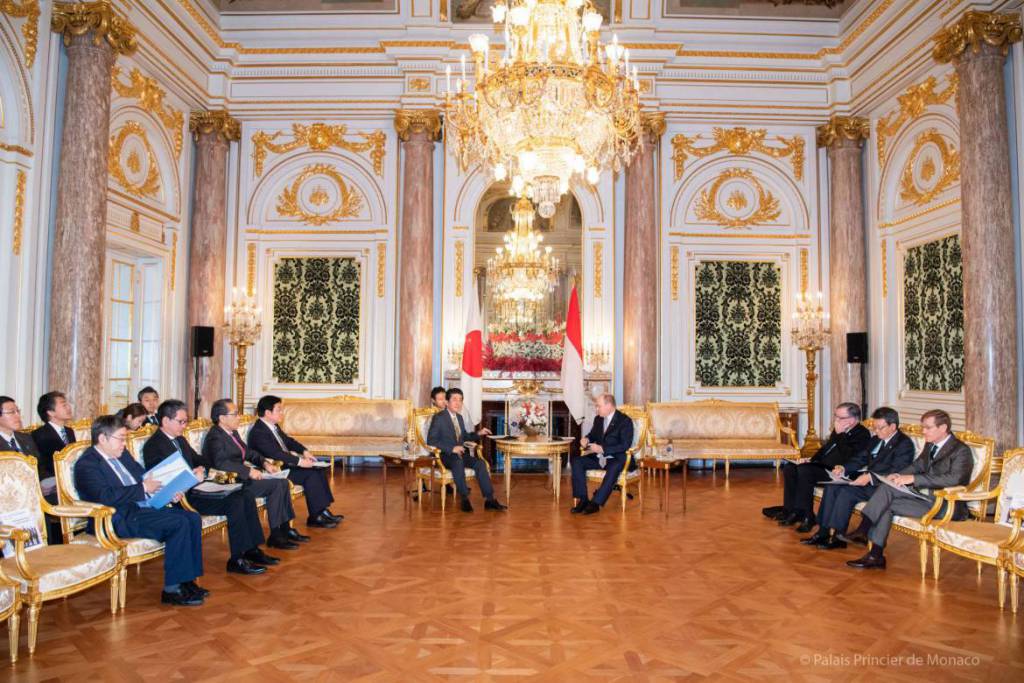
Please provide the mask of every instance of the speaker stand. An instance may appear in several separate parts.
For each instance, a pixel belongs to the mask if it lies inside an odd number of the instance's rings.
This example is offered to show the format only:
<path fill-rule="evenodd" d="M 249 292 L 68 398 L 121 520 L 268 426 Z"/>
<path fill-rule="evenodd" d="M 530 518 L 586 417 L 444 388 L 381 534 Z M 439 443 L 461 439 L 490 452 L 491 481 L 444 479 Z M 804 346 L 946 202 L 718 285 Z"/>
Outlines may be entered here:
<path fill-rule="evenodd" d="M 861 409 L 862 419 L 866 419 L 867 417 L 866 383 L 866 363 L 860 363 L 861 393 Z"/>
<path fill-rule="evenodd" d="M 199 375 L 199 357 L 193 357 L 194 365 L 194 405 L 193 418 L 196 419 L 199 417 L 200 400 Z"/>

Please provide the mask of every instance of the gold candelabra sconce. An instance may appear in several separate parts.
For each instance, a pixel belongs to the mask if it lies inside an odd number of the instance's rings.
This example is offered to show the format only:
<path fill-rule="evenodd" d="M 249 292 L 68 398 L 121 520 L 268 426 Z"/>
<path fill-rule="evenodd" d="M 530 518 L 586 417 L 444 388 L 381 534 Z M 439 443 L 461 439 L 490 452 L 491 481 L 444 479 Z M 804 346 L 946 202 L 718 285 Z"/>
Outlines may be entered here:
<path fill-rule="evenodd" d="M 821 440 L 816 431 L 816 408 L 815 396 L 818 377 L 816 369 L 816 354 L 828 345 L 830 339 L 829 314 L 823 309 L 823 294 L 819 291 L 814 298 L 803 292 L 798 297 L 795 311 L 792 316 L 792 338 L 797 347 L 805 353 L 807 370 L 806 377 L 808 416 L 808 426 L 801 452 L 802 457 L 811 457 L 821 446 Z"/>
<path fill-rule="evenodd" d="M 237 288 L 233 288 L 231 304 L 225 308 L 225 328 L 230 345 L 235 348 L 235 367 L 234 372 L 236 383 L 235 401 L 238 411 L 243 412 L 245 408 L 245 380 L 247 373 L 247 349 L 258 341 L 262 328 L 262 309 L 257 306 L 254 298 L 246 295 Z"/>
<path fill-rule="evenodd" d="M 585 351 L 585 358 L 586 364 L 590 366 L 594 372 L 601 373 L 604 366 L 608 365 L 611 358 L 609 346 L 606 342 L 595 342 L 588 345 Z"/>
<path fill-rule="evenodd" d="M 446 353 L 447 361 L 450 368 L 454 370 L 460 370 L 462 365 L 463 348 L 462 344 L 454 342 L 449 344 Z"/>

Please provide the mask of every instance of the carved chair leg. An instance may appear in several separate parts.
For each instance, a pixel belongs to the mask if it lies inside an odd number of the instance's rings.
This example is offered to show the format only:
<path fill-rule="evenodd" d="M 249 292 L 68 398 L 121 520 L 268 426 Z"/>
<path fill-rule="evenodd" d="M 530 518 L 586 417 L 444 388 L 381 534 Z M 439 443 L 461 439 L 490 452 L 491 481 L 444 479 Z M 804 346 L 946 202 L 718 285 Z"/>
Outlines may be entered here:
<path fill-rule="evenodd" d="M 919 554 L 921 575 L 922 579 L 925 579 L 927 575 L 927 568 L 928 550 L 927 541 L 924 539 L 919 539 Z"/>
<path fill-rule="evenodd" d="M 440 488 L 441 512 L 444 513 L 446 508 L 446 503 L 447 493 L 446 486 L 443 479 L 441 479 L 439 484 Z M 433 480 L 432 482 L 431 487 L 433 491 Z"/>
<path fill-rule="evenodd" d="M 9 636 L 10 656 L 10 660 L 12 664 L 17 662 L 19 642 L 20 620 L 20 609 L 11 614 L 8 621 Z"/>
<path fill-rule="evenodd" d="M 34 601 L 29 604 L 28 613 L 28 651 L 31 656 L 35 652 L 38 632 L 38 623 L 41 604 Z M 33 600 L 40 600 L 40 596 L 35 596 Z"/>
<path fill-rule="evenodd" d="M 110 578 L 110 610 L 112 615 L 116 615 L 118 610 L 119 602 L 119 590 L 120 570 Z"/>
<path fill-rule="evenodd" d="M 725 459 L 724 464 L 726 480 L 728 481 L 730 473 L 730 461 L 729 459 Z"/>
<path fill-rule="evenodd" d="M 1000 610 L 1003 610 L 1005 606 L 1006 588 L 1006 570 L 1000 563 L 997 567 L 998 601 Z"/>
<path fill-rule="evenodd" d="M 977 563 L 976 561 L 977 569 L 977 578 L 980 582 L 982 571 L 982 564 L 979 560 Z"/>
<path fill-rule="evenodd" d="M 120 572 L 119 589 L 119 602 L 121 611 L 125 609 L 126 601 L 127 570 L 127 566 L 123 566 Z"/>
<path fill-rule="evenodd" d="M 941 550 L 937 544 L 932 545 L 932 553 L 933 575 L 935 581 L 938 582 L 940 575 L 940 560 Z"/>
<path fill-rule="evenodd" d="M 1017 613 L 1019 593 L 1019 578 L 1016 572 L 1011 571 L 1010 582 L 1010 593 L 1011 609 L 1014 614 Z"/>

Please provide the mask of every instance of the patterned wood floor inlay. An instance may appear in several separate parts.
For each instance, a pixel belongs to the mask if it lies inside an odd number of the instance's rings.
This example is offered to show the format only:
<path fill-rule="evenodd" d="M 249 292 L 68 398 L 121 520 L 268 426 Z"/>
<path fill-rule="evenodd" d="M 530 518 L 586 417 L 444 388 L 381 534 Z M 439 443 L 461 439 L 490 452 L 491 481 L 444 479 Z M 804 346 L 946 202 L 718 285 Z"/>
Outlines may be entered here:
<path fill-rule="evenodd" d="M 690 476 L 688 513 L 680 513 L 678 478 L 672 482 L 673 510 L 668 518 L 658 512 L 657 495 L 648 496 L 643 514 L 634 500 L 623 516 L 616 497 L 599 515 L 583 518 L 568 514 L 568 499 L 556 507 L 543 476 L 514 476 L 511 511 L 486 513 L 475 496 L 476 514 L 404 506 L 393 478 L 386 512 L 381 509 L 379 470 L 357 470 L 336 474 L 336 507 L 348 517 L 338 530 L 310 530 L 313 540 L 296 552 L 275 551 L 284 561 L 260 577 L 225 574 L 226 542 L 217 533 L 204 541 L 206 575 L 200 582 L 213 592 L 202 608 L 170 608 L 159 605 L 160 560 L 129 573 L 127 611 L 111 618 L 106 587 L 43 606 L 37 653 L 28 657 L 23 623 L 20 661 L 13 667 L 0 665 L 0 679 L 19 681 L 345 681 L 532 680 L 553 681 L 772 680 L 783 681 L 880 680 L 1024 680 L 1024 616 L 998 610 L 994 571 L 987 567 L 978 580 L 974 564 L 944 554 L 941 581 L 919 579 L 916 543 L 894 532 L 886 572 L 856 572 L 843 564 L 861 550 L 819 551 L 798 544 L 798 535 L 761 517 L 760 508 L 781 498 L 781 482 L 767 469 L 734 469 L 730 481 L 704 473 Z M 0 657 L 7 661 L 7 643 L 2 638 Z"/>

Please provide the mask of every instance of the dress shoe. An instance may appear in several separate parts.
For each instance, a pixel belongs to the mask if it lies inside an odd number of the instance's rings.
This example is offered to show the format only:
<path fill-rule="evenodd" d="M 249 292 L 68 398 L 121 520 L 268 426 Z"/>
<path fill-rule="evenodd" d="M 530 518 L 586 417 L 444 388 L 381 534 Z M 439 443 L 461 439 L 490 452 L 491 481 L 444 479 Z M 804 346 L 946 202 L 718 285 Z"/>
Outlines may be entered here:
<path fill-rule="evenodd" d="M 266 554 L 262 549 L 255 548 L 246 552 L 243 557 L 252 564 L 266 566 L 273 566 L 280 563 L 280 559 Z"/>
<path fill-rule="evenodd" d="M 507 510 L 507 506 L 504 505 L 495 499 L 492 498 L 485 501 L 485 509 L 489 510 L 502 511 Z"/>
<path fill-rule="evenodd" d="M 299 544 L 290 540 L 287 536 L 270 537 L 267 542 L 267 547 L 282 550 L 294 550 L 298 548 Z"/>
<path fill-rule="evenodd" d="M 227 573 L 237 573 L 247 575 L 255 575 L 265 573 L 267 568 L 255 565 L 245 558 L 228 559 L 227 568 Z"/>
<path fill-rule="evenodd" d="M 813 546 L 817 546 L 828 541 L 828 536 L 818 533 L 808 537 L 804 538 L 800 540 L 801 544 Z"/>
<path fill-rule="evenodd" d="M 315 518 L 307 519 L 307 527 L 324 528 L 335 528 L 338 524 L 321 514 Z"/>
<path fill-rule="evenodd" d="M 329 519 L 337 523 L 341 522 L 344 518 L 344 515 L 337 515 L 333 513 L 328 509 L 320 513 L 325 516 Z"/>
<path fill-rule="evenodd" d="M 204 601 L 202 597 L 196 594 L 188 592 L 181 590 L 177 592 L 171 592 L 161 591 L 161 603 L 176 606 L 198 606 L 202 605 Z"/>
<path fill-rule="evenodd" d="M 470 501 L 468 497 L 461 498 L 460 507 L 461 511 L 467 513 L 471 513 L 474 511 Z"/>
<path fill-rule="evenodd" d="M 814 529 L 817 525 L 816 521 L 811 517 L 804 517 L 801 521 L 799 526 L 795 528 L 795 531 L 799 533 L 808 533 Z"/>
<path fill-rule="evenodd" d="M 849 542 L 854 543 L 861 545 L 866 545 L 869 540 L 867 536 L 864 532 L 856 531 L 852 533 L 844 536 L 845 540 Z"/>
<path fill-rule="evenodd" d="M 580 499 L 578 503 L 573 507 L 569 510 L 573 514 L 579 514 L 583 513 L 587 506 L 590 500 L 583 498 L 585 499 Z"/>
<path fill-rule="evenodd" d="M 784 517 L 779 520 L 778 523 L 781 526 L 791 526 L 797 523 L 801 518 L 798 512 L 790 512 Z"/>
<path fill-rule="evenodd" d="M 586 515 L 592 515 L 600 512 L 601 506 L 593 502 L 589 502 L 581 514 Z"/>
<path fill-rule="evenodd" d="M 762 509 L 762 514 L 766 517 L 770 519 L 778 519 L 781 515 L 785 514 L 785 506 L 770 506 Z"/>
<path fill-rule="evenodd" d="M 846 562 L 849 567 L 861 569 L 884 569 L 886 565 L 886 561 L 884 556 L 873 556 L 870 552 L 860 558 Z"/>
<path fill-rule="evenodd" d="M 189 581 L 181 584 L 183 591 L 195 594 L 204 599 L 210 595 L 210 591 L 200 586 L 194 581 Z"/>
<path fill-rule="evenodd" d="M 298 543 L 304 543 L 310 541 L 310 536 L 302 534 L 293 528 L 289 528 L 286 533 L 287 539 L 293 542 Z"/>
<path fill-rule="evenodd" d="M 842 540 L 836 536 L 832 536 L 821 543 L 817 544 L 817 548 L 826 550 L 843 549 L 847 548 L 847 542 Z"/>

